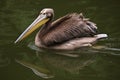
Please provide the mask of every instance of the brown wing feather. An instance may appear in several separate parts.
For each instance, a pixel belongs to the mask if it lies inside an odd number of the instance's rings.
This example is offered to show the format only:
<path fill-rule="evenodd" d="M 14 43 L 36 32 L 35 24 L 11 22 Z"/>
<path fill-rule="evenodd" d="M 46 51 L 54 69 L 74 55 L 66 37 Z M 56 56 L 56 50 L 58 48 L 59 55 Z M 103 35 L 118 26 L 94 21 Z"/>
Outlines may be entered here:
<path fill-rule="evenodd" d="M 50 25 L 51 29 L 41 38 L 43 39 L 41 39 L 44 45 L 49 46 L 59 44 L 72 39 L 75 38 L 90 36 L 92 36 L 96 34 L 96 29 L 95 27 L 97 26 L 93 25 L 93 23 L 89 21 L 84 21 L 82 17 L 81 16 L 81 15 L 74 13 L 75 14 L 70 14 L 63 17 L 53 22 L 51 26 Z"/>

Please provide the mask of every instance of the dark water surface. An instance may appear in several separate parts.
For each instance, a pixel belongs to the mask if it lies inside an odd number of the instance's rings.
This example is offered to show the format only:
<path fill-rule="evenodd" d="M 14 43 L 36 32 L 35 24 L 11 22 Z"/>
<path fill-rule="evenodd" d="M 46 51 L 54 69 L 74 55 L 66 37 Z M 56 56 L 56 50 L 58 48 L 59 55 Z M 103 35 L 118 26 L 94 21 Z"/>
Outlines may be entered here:
<path fill-rule="evenodd" d="M 0 0 L 0 80 L 42 80 L 46 79 L 51 80 L 119 80 L 120 78 L 120 1 L 118 0 Z M 35 47 L 33 43 L 36 32 L 34 33 L 25 40 L 15 46 L 14 42 L 16 39 L 31 22 L 36 18 L 39 13 L 39 11 L 46 7 L 50 7 L 54 9 L 55 11 L 55 19 L 64 15 L 71 12 L 78 12 L 78 13 L 82 12 L 85 16 L 90 18 L 92 21 L 96 23 L 98 27 L 100 32 L 105 33 L 107 33 L 109 37 L 108 39 L 99 41 L 96 45 L 91 48 L 83 48 L 78 50 L 72 51 L 60 51 L 42 50 L 36 51 L 37 48 Z"/>

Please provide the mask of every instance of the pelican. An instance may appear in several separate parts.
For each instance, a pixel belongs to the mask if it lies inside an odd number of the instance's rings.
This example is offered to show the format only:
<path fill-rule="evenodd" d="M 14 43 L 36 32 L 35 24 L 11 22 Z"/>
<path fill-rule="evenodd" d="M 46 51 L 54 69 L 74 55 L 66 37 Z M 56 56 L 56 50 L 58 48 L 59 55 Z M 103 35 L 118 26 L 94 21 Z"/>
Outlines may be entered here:
<path fill-rule="evenodd" d="M 42 48 L 55 49 L 59 49 L 70 50 L 86 46 L 91 46 L 100 39 L 108 37 L 107 36 L 107 34 L 98 34 L 97 28 L 96 24 L 90 21 L 81 14 L 83 13 L 77 14 L 79 13 L 74 13 L 68 14 L 54 21 L 53 20 L 54 14 L 54 10 L 50 8 L 46 8 L 42 10 L 39 15 L 33 22 L 18 38 L 15 42 L 16 43 L 22 40 L 32 33 L 34 31 L 40 27 L 41 27 L 39 31 L 36 35 L 35 40 L 35 45 L 38 47 Z"/>

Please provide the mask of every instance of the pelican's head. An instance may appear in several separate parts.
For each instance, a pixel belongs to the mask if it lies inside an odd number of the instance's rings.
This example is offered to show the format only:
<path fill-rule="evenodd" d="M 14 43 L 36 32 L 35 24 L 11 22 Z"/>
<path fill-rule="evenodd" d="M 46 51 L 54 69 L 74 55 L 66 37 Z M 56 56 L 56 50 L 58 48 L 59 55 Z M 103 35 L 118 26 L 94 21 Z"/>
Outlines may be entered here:
<path fill-rule="evenodd" d="M 53 18 L 54 14 L 54 10 L 51 8 L 46 8 L 44 9 L 39 13 L 45 15 L 49 18 Z"/>
<path fill-rule="evenodd" d="M 53 18 L 54 14 L 54 10 L 50 8 L 46 8 L 42 10 L 39 15 L 33 22 L 31 25 L 29 25 L 27 29 L 19 36 L 15 42 L 16 43 L 24 39 L 25 38 L 38 28 L 45 24 Z"/>

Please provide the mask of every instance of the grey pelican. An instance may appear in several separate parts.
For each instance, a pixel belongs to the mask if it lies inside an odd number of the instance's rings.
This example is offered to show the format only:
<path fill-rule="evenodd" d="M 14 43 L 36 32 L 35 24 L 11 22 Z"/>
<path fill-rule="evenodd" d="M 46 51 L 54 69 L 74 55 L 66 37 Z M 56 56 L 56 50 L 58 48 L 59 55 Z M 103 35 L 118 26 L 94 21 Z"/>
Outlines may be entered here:
<path fill-rule="evenodd" d="M 50 8 L 46 8 L 42 10 L 39 15 L 27 29 L 21 34 L 15 42 L 16 43 L 22 40 L 32 33 L 34 31 L 40 27 L 41 27 L 35 38 L 35 45 L 42 48 L 57 49 L 61 49 L 70 50 L 85 46 L 91 46 L 100 39 L 102 38 L 106 38 L 107 36 L 107 34 L 98 34 L 96 24 L 90 21 L 81 14 L 75 13 L 68 14 L 54 21 L 52 20 L 54 16 L 54 10 Z"/>

